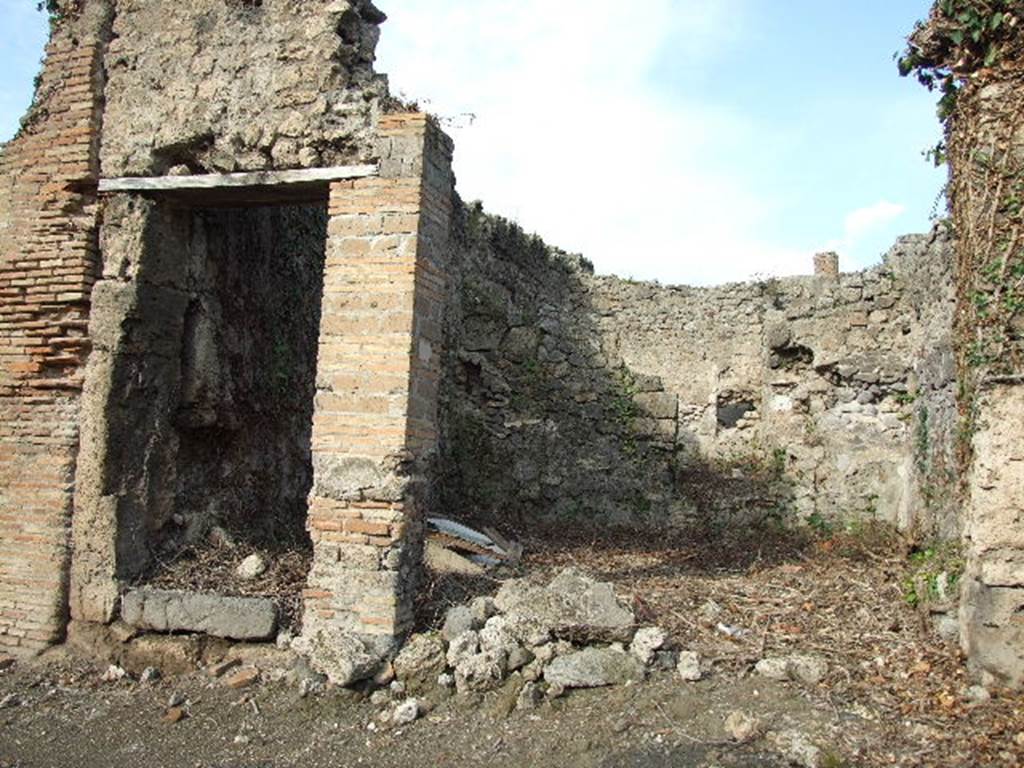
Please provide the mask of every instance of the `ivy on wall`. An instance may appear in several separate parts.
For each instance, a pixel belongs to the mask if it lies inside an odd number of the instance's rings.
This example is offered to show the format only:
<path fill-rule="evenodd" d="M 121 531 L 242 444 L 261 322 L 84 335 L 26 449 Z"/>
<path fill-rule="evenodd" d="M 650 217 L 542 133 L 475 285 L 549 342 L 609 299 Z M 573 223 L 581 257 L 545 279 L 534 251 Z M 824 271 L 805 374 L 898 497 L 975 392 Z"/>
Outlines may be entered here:
<path fill-rule="evenodd" d="M 927 88 L 941 92 L 937 113 L 944 127 L 944 141 L 933 150 L 936 161 L 948 162 L 950 175 L 948 194 L 956 240 L 958 401 L 962 419 L 958 449 L 960 469 L 965 470 L 971 461 L 971 439 L 976 428 L 978 396 L 982 388 L 993 382 L 1024 380 L 1024 138 L 1024 0 L 937 0 L 928 18 L 916 26 L 898 63 L 901 75 L 913 76 Z"/>

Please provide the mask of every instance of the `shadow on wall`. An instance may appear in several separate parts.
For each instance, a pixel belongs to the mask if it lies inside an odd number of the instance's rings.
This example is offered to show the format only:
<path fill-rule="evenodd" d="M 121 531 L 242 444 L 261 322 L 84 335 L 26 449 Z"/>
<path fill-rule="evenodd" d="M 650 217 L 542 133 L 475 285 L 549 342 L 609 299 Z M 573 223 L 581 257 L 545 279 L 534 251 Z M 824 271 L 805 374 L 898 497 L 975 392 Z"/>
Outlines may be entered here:
<path fill-rule="evenodd" d="M 456 210 L 441 405 L 442 457 L 438 491 L 442 512 L 468 521 L 522 529 L 555 521 L 579 526 L 700 527 L 710 530 L 743 522 L 783 521 L 790 513 L 791 490 L 778 454 L 753 451 L 713 461 L 700 458 L 696 436 L 680 426 L 678 397 L 666 389 L 661 378 L 635 372 L 604 343 L 589 281 L 592 268 L 585 260 L 550 247 L 504 219 L 485 214 L 479 204 L 459 205 Z M 739 401 L 723 405 L 719 418 L 740 420 L 745 404 Z"/>
<path fill-rule="evenodd" d="M 213 525 L 222 526 L 246 543 L 307 548 L 306 499 L 312 480 L 310 441 L 326 226 L 324 206 L 287 206 L 252 209 L 182 209 L 126 196 L 109 202 L 102 236 L 106 274 L 95 290 L 92 329 L 95 345 L 90 383 L 83 400 L 85 418 L 82 459 L 86 481 L 80 483 L 79 504 L 85 521 L 95 515 L 101 526 L 78 525 L 78 542 L 116 540 L 116 576 L 132 580 L 144 574 L 154 562 L 172 558 L 184 547 L 204 541 Z M 102 509 L 117 509 L 112 521 Z"/>

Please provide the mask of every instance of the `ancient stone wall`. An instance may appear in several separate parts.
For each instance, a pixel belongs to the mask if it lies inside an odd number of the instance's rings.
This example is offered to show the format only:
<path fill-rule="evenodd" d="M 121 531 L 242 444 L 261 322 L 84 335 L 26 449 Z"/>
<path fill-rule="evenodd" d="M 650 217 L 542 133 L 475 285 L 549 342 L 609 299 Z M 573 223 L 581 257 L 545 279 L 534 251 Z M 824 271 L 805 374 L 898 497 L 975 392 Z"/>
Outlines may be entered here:
<path fill-rule="evenodd" d="M 918 495 L 917 473 L 936 474 L 948 450 L 952 403 L 936 392 L 949 393 L 953 381 L 949 332 L 952 313 L 951 250 L 943 231 L 928 236 L 902 238 L 880 266 L 858 273 L 769 280 L 707 289 L 660 287 L 600 277 L 593 283 L 601 336 L 610 352 L 637 373 L 659 376 L 679 401 L 679 458 L 683 465 L 707 457 L 730 463 L 749 457 L 776 466 L 791 480 L 793 505 L 801 517 L 843 521 L 878 518 L 901 526 L 956 537 L 958 523 L 947 514 L 951 497 L 933 499 L 930 511 Z M 949 362 L 935 371 L 924 362 L 937 354 Z"/>
<path fill-rule="evenodd" d="M 1024 181 L 1024 43 L 1018 30 L 1012 46 L 994 67 L 987 67 L 962 88 L 948 133 L 954 224 L 963 235 L 958 242 L 957 311 L 956 333 L 962 444 L 962 470 L 965 477 L 966 567 L 961 603 L 962 644 L 974 670 L 999 682 L 1024 685 L 1024 468 L 1020 446 L 1024 430 L 1021 422 L 1024 376 L 1024 251 L 1018 242 L 1024 216 L 1019 200 Z"/>
<path fill-rule="evenodd" d="M 952 307 L 951 251 L 944 231 L 900 240 L 880 267 L 861 273 L 772 280 L 710 288 L 668 287 L 593 275 L 584 263 L 524 235 L 513 226 L 464 208 L 448 325 L 445 455 L 446 507 L 465 515 L 494 521 L 550 517 L 633 524 L 723 524 L 796 512 L 800 517 L 841 522 L 879 518 L 926 536 L 956 537 L 960 529 L 949 474 L 955 418 L 950 332 Z"/>
<path fill-rule="evenodd" d="M 33 105 L 18 136 L 0 149 L 0 651 L 22 653 L 38 650 L 62 637 L 65 622 L 70 520 L 78 438 L 78 404 L 84 360 L 90 345 L 86 335 L 90 291 L 97 274 L 97 205 L 95 186 L 98 173 L 97 141 L 110 4 L 99 0 L 55 31 L 47 47 L 46 60 Z"/>
<path fill-rule="evenodd" d="M 369 155 L 382 98 L 386 95 L 386 79 L 373 73 L 372 62 L 383 16 L 369 1 L 321 0 L 201 0 L 185 3 L 155 3 L 148 0 L 117 0 L 112 41 L 105 62 L 108 79 L 102 158 L 103 176 L 147 176 L 187 170 L 193 173 L 341 165 Z"/>

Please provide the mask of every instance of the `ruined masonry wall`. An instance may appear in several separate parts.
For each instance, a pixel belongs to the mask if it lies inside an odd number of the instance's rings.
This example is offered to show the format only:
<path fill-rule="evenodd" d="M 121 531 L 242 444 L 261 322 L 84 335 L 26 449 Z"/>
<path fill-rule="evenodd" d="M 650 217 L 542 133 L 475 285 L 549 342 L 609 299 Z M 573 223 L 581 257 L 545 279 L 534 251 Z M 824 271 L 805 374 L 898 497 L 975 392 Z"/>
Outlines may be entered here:
<path fill-rule="evenodd" d="M 102 156 L 103 173 L 106 177 L 160 175 L 174 169 L 196 173 L 341 165 L 367 158 L 387 81 L 373 72 L 372 63 L 383 15 L 365 0 L 265 0 L 259 3 L 218 0 L 193 0 L 187 3 L 156 3 L 149 0 L 117 0 L 111 46 L 105 62 L 109 79 Z"/>
<path fill-rule="evenodd" d="M 727 525 L 790 514 L 844 522 L 878 517 L 925 536 L 957 537 L 960 531 L 951 468 L 956 419 L 950 339 L 952 296 L 950 243 L 942 231 L 900 239 L 882 266 L 860 273 L 773 280 L 709 288 L 668 287 L 593 275 L 587 265 L 470 206 L 463 209 L 449 305 L 444 406 L 445 508 L 466 517 L 501 525 L 540 519 L 636 525 Z"/>
<path fill-rule="evenodd" d="M 633 372 L 658 376 L 679 402 L 678 448 L 681 465 L 704 459 L 729 465 L 754 456 L 754 463 L 773 465 L 789 479 L 793 506 L 800 516 L 842 521 L 878 518 L 922 534 L 956 538 L 960 532 L 953 499 L 952 444 L 956 413 L 952 397 L 954 375 L 950 334 L 953 305 L 950 242 L 939 229 L 930 235 L 901 238 L 879 267 L 855 273 L 780 279 L 702 289 L 635 284 L 612 278 L 597 278 L 592 282 L 600 338 L 611 356 L 621 358 Z"/>
<path fill-rule="evenodd" d="M 83 361 L 90 344 L 86 334 L 90 292 L 97 270 L 95 182 L 99 171 L 95 140 L 98 131 L 108 4 L 94 1 L 83 16 L 59 30 L 50 40 L 35 104 L 19 136 L 0 148 L 0 652 L 21 654 L 38 650 L 62 637 L 65 621 L 69 532 L 78 433 L 78 403 Z"/>

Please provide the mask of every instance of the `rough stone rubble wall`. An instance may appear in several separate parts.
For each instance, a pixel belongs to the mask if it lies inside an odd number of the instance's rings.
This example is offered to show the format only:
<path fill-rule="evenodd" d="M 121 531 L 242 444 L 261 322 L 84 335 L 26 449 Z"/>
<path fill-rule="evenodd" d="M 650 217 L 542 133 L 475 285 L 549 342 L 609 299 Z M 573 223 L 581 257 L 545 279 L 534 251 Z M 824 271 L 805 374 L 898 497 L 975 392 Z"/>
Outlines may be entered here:
<path fill-rule="evenodd" d="M 971 665 L 986 683 L 1024 685 L 1024 452 L 1022 448 L 1024 401 L 1024 259 L 1018 237 L 1022 224 L 1019 196 L 1024 174 L 1024 133 L 1020 129 L 1024 98 L 1024 62 L 1018 42 L 1016 55 L 999 58 L 997 65 L 971 76 L 959 95 L 948 137 L 954 224 L 967 235 L 958 242 L 958 304 L 956 333 L 963 425 L 965 472 L 966 567 L 961 597 L 961 642 Z"/>
<path fill-rule="evenodd" d="M 35 103 L 19 136 L 0 148 L 0 652 L 26 653 L 38 650 L 62 637 L 65 622 L 69 533 L 78 438 L 78 406 L 83 364 L 90 343 L 86 335 L 90 291 L 97 273 L 97 203 L 94 191 L 99 167 L 96 148 L 109 3 L 93 2 L 84 15 L 59 29 L 49 42 Z"/>
<path fill-rule="evenodd" d="M 753 456 L 783 472 L 791 482 L 792 501 L 799 516 L 841 521 L 877 518 L 923 533 L 955 538 L 959 533 L 951 482 L 933 498 L 920 498 L 919 475 L 927 475 L 929 489 L 947 465 L 955 416 L 950 331 L 952 313 L 951 250 L 943 233 L 901 238 L 881 266 L 857 273 L 771 280 L 705 289 L 661 287 L 598 277 L 593 283 L 600 335 L 610 356 L 621 358 L 632 371 L 659 377 L 679 401 L 678 444 L 680 465 L 710 459 L 728 464 Z"/>
<path fill-rule="evenodd" d="M 108 78 L 102 165 L 106 177 L 159 175 L 178 168 L 195 173 L 340 165 L 368 157 L 382 97 L 386 95 L 386 79 L 373 73 L 373 56 L 383 15 L 365 0 L 264 0 L 258 4 L 241 0 L 192 0 L 186 3 L 117 0 L 111 46 L 105 62 Z"/>
<path fill-rule="evenodd" d="M 592 302 L 591 278 L 580 259 L 551 249 L 507 222 L 484 215 L 477 207 L 460 207 L 452 262 L 444 354 L 442 507 L 454 515 L 499 525 L 547 518 L 581 522 L 601 520 L 627 524 L 652 514 L 664 518 L 672 489 L 671 459 L 676 436 L 675 399 L 664 394 L 660 382 L 653 377 L 637 380 L 604 352 Z M 652 410 L 641 414 L 634 399 Z"/>
<path fill-rule="evenodd" d="M 453 271 L 446 365 L 444 498 L 450 511 L 489 521 L 548 518 L 631 524 L 727 524 L 789 512 L 841 521 L 880 518 L 929 536 L 957 537 L 959 528 L 950 470 L 955 416 L 950 330 L 952 309 L 951 252 L 943 232 L 901 239 L 882 266 L 862 273 L 774 280 L 712 288 L 667 287 L 593 275 L 580 260 L 550 249 L 503 222 L 466 207 Z"/>

